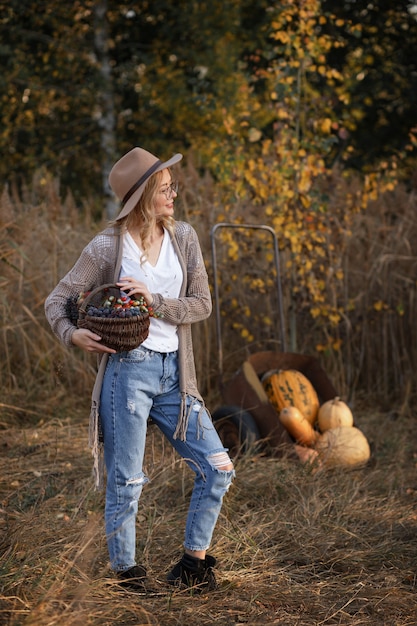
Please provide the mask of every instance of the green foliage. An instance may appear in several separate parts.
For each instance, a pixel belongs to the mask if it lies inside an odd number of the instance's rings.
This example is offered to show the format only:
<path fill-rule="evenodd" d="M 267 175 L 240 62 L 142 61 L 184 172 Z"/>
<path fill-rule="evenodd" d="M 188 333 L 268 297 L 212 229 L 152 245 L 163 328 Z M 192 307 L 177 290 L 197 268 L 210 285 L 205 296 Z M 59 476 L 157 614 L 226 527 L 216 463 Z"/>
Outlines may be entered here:
<path fill-rule="evenodd" d="M 334 13 L 337 19 L 328 23 L 328 31 L 345 42 L 345 46 L 331 51 L 330 60 L 343 73 L 347 100 L 343 108 L 335 101 L 336 112 L 342 117 L 347 134 L 346 143 L 351 149 L 345 157 L 347 165 L 360 170 L 374 164 L 379 159 L 388 157 L 395 151 L 402 151 L 407 147 L 409 131 L 416 125 L 417 95 L 417 25 L 416 14 L 409 0 L 400 0 L 394 3 L 389 0 L 383 0 L 377 3 L 349 2 L 336 3 L 324 0 L 323 8 Z M 350 20 L 359 25 L 360 29 L 351 30 L 345 26 Z"/>
<path fill-rule="evenodd" d="M 99 170 L 100 162 L 94 157 L 100 137 L 94 117 L 94 97 L 96 77 L 92 55 L 91 39 L 92 31 L 86 19 L 89 15 L 88 7 L 80 3 L 49 3 L 39 2 L 29 13 L 23 3 L 12 2 L 2 15 L 1 24 L 2 46 L 1 51 L 2 65 L 8 69 L 3 75 L 1 90 L 2 106 L 1 117 L 0 149 L 7 157 L 1 172 L 10 180 L 14 177 L 20 182 L 29 180 L 33 172 L 42 165 L 46 165 L 51 171 L 61 173 L 64 184 L 85 187 L 85 180 L 79 175 L 82 170 Z"/>
<path fill-rule="evenodd" d="M 347 163 L 363 166 L 406 146 L 410 129 L 415 125 L 415 45 L 417 38 L 417 23 L 408 10 L 408 2 L 378 4 L 378 9 L 347 2 L 339 5 L 289 1 L 272 6 L 267 1 L 242 0 L 205 2 L 162 0 L 134 5 L 113 0 L 85 0 L 68 3 L 33 0 L 30 13 L 21 2 L 2 3 L 0 18 L 2 76 L 0 80 L 0 149 L 6 157 L 0 164 L 1 180 L 28 180 L 40 164 L 59 174 L 64 189 L 69 186 L 77 196 L 102 192 L 101 172 L 105 157 L 102 142 L 102 63 L 108 63 L 111 73 L 114 125 L 118 155 L 135 144 L 145 145 L 159 154 L 188 149 L 199 155 L 201 166 L 218 169 L 218 155 L 224 139 L 230 139 L 231 124 L 238 141 L 255 141 L 259 132 L 274 141 L 281 119 L 291 109 L 306 151 L 319 134 L 321 146 L 326 134 L 326 161 L 347 158 Z M 98 11 L 106 15 L 107 35 L 105 58 L 97 47 Z"/>

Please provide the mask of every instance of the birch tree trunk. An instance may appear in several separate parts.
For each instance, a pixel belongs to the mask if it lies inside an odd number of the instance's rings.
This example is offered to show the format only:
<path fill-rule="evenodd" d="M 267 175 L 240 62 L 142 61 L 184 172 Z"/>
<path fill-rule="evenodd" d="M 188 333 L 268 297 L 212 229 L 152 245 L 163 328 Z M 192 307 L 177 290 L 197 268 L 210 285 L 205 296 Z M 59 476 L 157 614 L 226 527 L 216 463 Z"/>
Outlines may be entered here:
<path fill-rule="evenodd" d="M 115 161 L 116 147 L 116 139 L 115 130 L 116 124 L 112 75 L 108 47 L 108 24 L 106 15 L 108 7 L 107 0 L 97 0 L 94 9 L 94 42 L 99 71 L 101 75 L 100 88 L 97 94 L 97 100 L 98 122 L 101 129 L 101 137 L 100 142 L 102 150 L 102 183 L 105 212 L 107 219 L 112 219 L 116 216 L 117 208 L 116 200 L 108 182 L 108 175 Z"/>

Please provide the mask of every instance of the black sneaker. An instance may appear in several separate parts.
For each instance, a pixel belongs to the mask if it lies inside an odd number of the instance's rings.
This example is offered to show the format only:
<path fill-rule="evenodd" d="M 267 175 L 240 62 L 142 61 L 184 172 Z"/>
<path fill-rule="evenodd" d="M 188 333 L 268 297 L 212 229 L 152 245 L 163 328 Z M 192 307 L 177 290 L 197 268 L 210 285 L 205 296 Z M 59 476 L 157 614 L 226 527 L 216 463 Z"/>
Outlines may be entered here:
<path fill-rule="evenodd" d="M 128 569 L 117 573 L 117 576 L 119 580 L 118 584 L 124 588 L 134 591 L 143 593 L 147 591 L 146 581 L 147 577 L 147 573 L 145 568 L 140 565 L 136 565 Z"/>
<path fill-rule="evenodd" d="M 216 559 L 210 555 L 206 555 L 205 559 L 198 559 L 186 553 L 185 552 L 181 559 L 168 574 L 166 579 L 169 584 L 182 588 L 189 588 L 198 593 L 217 590 L 217 583 L 213 569 L 216 563 Z"/>

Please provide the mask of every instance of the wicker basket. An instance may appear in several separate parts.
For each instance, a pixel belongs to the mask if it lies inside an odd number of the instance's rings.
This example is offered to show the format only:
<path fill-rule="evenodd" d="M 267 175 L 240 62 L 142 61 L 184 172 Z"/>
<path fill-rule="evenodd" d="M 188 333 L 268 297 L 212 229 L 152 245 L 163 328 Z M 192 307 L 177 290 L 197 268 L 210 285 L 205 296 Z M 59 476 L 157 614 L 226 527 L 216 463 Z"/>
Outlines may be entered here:
<path fill-rule="evenodd" d="M 99 287 L 91 291 L 84 299 L 79 307 L 77 324 L 79 328 L 87 328 L 101 337 L 102 344 L 119 352 L 134 350 L 148 337 L 150 320 L 149 313 L 145 312 L 141 315 L 124 318 L 115 318 L 95 317 L 87 314 L 87 310 L 89 306 L 93 306 L 100 307 L 109 296 L 113 295 L 117 298 L 120 298 L 120 288 L 113 284 L 107 284 Z"/>

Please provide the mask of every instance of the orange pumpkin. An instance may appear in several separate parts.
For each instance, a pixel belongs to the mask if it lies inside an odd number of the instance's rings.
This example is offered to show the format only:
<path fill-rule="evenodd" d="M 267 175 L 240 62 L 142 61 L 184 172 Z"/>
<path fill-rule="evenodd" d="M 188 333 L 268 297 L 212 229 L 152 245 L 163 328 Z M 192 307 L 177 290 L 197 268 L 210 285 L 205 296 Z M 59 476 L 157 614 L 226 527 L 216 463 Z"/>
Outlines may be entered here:
<path fill-rule="evenodd" d="M 311 425 L 314 425 L 317 417 L 319 406 L 319 401 L 317 393 L 309 380 L 300 371 L 288 369 L 290 370 L 278 370 L 266 373 L 261 379 L 270 402 L 275 408 L 279 414 L 283 408 L 292 406 L 297 408 Z"/>
<path fill-rule="evenodd" d="M 279 420 L 297 443 L 306 446 L 312 446 L 315 444 L 318 434 L 314 429 L 310 423 L 296 407 L 292 406 L 288 406 L 283 408 L 279 414 Z"/>

